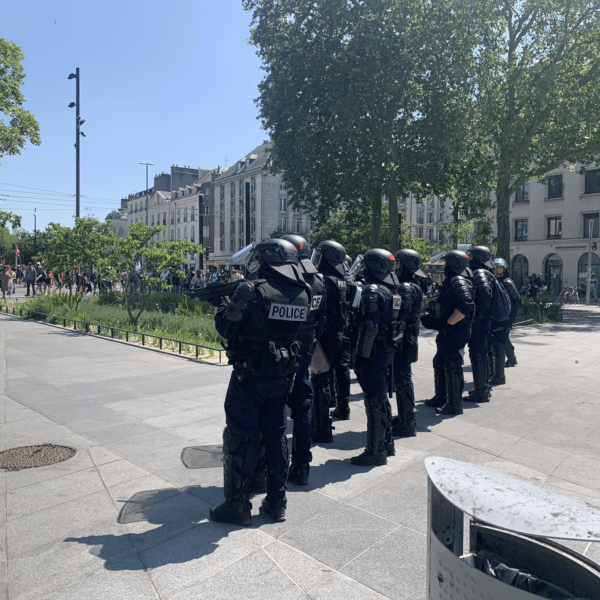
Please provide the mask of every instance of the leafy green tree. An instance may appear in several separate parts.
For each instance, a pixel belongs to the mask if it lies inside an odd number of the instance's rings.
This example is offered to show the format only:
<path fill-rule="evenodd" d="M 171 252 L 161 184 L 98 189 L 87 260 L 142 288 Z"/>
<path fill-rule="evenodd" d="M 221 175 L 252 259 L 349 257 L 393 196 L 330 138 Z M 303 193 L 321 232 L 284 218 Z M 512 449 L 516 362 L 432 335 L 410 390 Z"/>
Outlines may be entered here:
<path fill-rule="evenodd" d="M 267 73 L 259 88 L 258 106 L 264 128 L 270 133 L 273 144 L 270 167 L 273 172 L 284 172 L 292 203 L 310 211 L 319 223 L 328 222 L 330 214 L 341 208 L 372 216 L 371 245 L 381 245 L 382 195 L 389 197 L 389 246 L 392 251 L 398 248 L 398 199 L 410 191 L 420 195 L 433 192 L 446 197 L 456 186 L 463 164 L 474 147 L 471 114 L 473 110 L 471 80 L 465 76 L 472 66 L 474 37 L 464 22 L 468 18 L 446 2 L 424 3 L 414 0 L 366 0 L 359 2 L 344 0 L 243 0 L 244 7 L 253 13 L 252 41 Z M 444 61 L 447 52 L 452 54 L 454 61 Z"/>
<path fill-rule="evenodd" d="M 14 237 L 15 243 L 18 247 L 20 252 L 19 263 L 25 265 L 32 263 L 36 255 L 44 258 L 49 244 L 49 235 L 48 228 L 33 233 L 20 228 L 14 232 Z"/>
<path fill-rule="evenodd" d="M 126 276 L 122 278 L 125 305 L 132 325 L 136 326 L 142 313 L 149 308 L 148 291 L 163 289 L 170 289 L 170 285 L 159 277 L 169 267 L 179 268 L 177 273 L 182 280 L 185 273 L 180 269 L 186 261 L 185 255 L 204 251 L 204 249 L 184 239 L 173 242 L 167 241 L 160 241 L 153 244 L 150 243 L 153 237 L 164 230 L 164 226 L 151 227 L 144 223 L 140 222 L 129 225 L 129 236 L 122 238 L 114 238 L 113 243 L 106 253 L 108 264 L 119 274 L 125 272 Z M 145 272 L 141 273 L 136 270 L 136 264 L 146 262 Z"/>
<path fill-rule="evenodd" d="M 41 140 L 39 133 L 39 126 L 34 116 L 28 111 L 23 108 L 25 99 L 21 91 L 25 76 L 25 72 L 22 63 L 24 56 L 19 46 L 0 37 L 0 112 L 11 120 L 6 124 L 4 119 L 0 119 L 0 156 L 20 154 L 28 139 L 33 145 L 41 145 Z"/>
<path fill-rule="evenodd" d="M 487 148 L 471 165 L 474 180 L 492 182 L 497 203 L 498 255 L 508 259 L 510 242 L 510 198 L 525 182 L 543 177 L 547 172 L 569 162 L 587 165 L 600 159 L 600 4 L 595 0 L 507 0 L 501 3 L 488 0 L 480 0 L 478 12 L 473 14 L 472 29 L 478 39 L 478 49 L 475 55 L 476 67 L 472 73 L 476 92 L 474 96 L 477 108 L 473 125 L 488 141 L 479 148 Z M 453 0 L 456 10 L 468 10 L 473 5 Z"/>

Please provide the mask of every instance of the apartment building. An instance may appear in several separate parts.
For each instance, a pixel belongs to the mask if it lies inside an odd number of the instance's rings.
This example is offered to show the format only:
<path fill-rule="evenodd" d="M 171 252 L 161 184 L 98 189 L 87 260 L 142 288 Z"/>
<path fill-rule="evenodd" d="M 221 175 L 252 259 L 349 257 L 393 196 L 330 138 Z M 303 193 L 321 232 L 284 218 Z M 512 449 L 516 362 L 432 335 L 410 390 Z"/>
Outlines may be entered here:
<path fill-rule="evenodd" d="M 270 147 L 270 143 L 263 143 L 230 167 L 214 180 L 215 200 L 215 227 L 214 264 L 221 264 L 230 260 L 235 253 L 251 242 L 259 242 L 270 237 L 275 231 L 279 234 L 294 233 L 305 236 L 314 228 L 314 223 L 299 209 L 294 209 L 289 205 L 284 176 L 267 174 L 266 167 Z M 249 195 L 248 207 L 250 215 L 246 214 L 246 194 Z"/>
<path fill-rule="evenodd" d="M 548 173 L 545 181 L 532 181 L 526 184 L 513 196 L 510 207 L 511 229 L 511 275 L 519 287 L 527 275 L 539 272 L 551 292 L 557 294 L 565 287 L 577 287 L 587 281 L 588 251 L 592 249 L 592 271 L 600 281 L 600 259 L 598 255 L 600 202 L 600 168 L 591 168 L 584 174 L 579 174 L 579 165 L 557 168 Z"/>
<path fill-rule="evenodd" d="M 427 195 L 425 199 L 418 200 L 412 193 L 407 197 L 400 200 L 399 207 L 403 220 L 413 224 L 409 231 L 412 238 L 422 238 L 436 245 L 444 240 L 444 231 L 442 226 L 447 223 L 452 221 L 452 202 L 448 199 L 443 199 L 431 194 Z"/>

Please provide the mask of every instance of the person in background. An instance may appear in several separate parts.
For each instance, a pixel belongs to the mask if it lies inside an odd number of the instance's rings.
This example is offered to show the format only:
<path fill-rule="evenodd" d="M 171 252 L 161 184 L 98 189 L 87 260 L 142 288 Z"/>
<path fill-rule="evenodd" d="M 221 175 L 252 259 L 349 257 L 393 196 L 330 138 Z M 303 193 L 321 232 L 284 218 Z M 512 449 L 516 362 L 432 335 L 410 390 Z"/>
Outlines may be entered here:
<path fill-rule="evenodd" d="M 16 283 L 17 277 L 16 268 L 15 270 L 11 270 L 12 290 L 12 294 L 16 294 Z"/>
<path fill-rule="evenodd" d="M 25 271 L 24 276 L 26 282 L 27 288 L 26 296 L 29 297 L 30 295 L 34 297 L 36 296 L 36 283 L 37 273 L 33 265 L 31 263 Z"/>
<path fill-rule="evenodd" d="M 11 282 L 9 281 L 9 277 L 7 269 L 3 267 L 0 276 L 0 284 L 3 296 L 2 300 L 6 303 L 6 293 L 8 292 L 10 298 L 10 288 Z"/>

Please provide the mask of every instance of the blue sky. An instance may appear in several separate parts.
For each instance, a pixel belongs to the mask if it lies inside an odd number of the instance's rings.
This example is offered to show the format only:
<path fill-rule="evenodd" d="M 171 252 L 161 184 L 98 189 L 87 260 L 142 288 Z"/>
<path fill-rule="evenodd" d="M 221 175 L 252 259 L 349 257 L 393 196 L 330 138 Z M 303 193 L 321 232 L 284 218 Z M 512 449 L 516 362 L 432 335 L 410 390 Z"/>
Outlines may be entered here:
<path fill-rule="evenodd" d="M 37 207 L 37 227 L 42 230 L 49 221 L 71 226 L 75 209 L 75 110 L 67 107 L 75 98 L 75 82 L 67 77 L 78 66 L 81 72 L 81 117 L 87 121 L 82 127 L 87 137 L 81 139 L 81 214 L 103 219 L 111 209 L 118 208 L 120 198 L 145 187 L 145 168 L 139 161 L 156 163 L 149 170 L 149 182 L 155 173 L 168 172 L 171 165 L 212 168 L 230 164 L 269 137 L 259 123 L 254 102 L 263 73 L 253 47 L 248 44 L 251 16 L 242 9 L 241 0 L 177 0 L 170 2 L 115 0 L 96 2 L 65 0 L 24 0 L 4 4 L 0 11 L 0 36 L 19 45 L 24 53 L 26 108 L 36 116 L 41 128 L 42 146 L 27 145 L 21 155 L 0 159 L 0 208 L 22 215 L 24 228 L 33 230 L 33 211 Z"/>

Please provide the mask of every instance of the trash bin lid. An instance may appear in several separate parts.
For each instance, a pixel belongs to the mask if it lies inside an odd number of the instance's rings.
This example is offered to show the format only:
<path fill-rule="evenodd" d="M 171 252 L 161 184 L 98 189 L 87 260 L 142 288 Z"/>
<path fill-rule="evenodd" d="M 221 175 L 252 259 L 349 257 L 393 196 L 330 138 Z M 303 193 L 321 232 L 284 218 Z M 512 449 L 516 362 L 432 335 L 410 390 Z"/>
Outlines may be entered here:
<path fill-rule="evenodd" d="M 451 504 L 480 521 L 495 527 L 530 536 L 577 540 L 600 541 L 600 510 L 585 503 L 503 474 L 491 469 L 443 457 L 430 457 L 424 460 L 429 478 L 438 490 Z"/>

